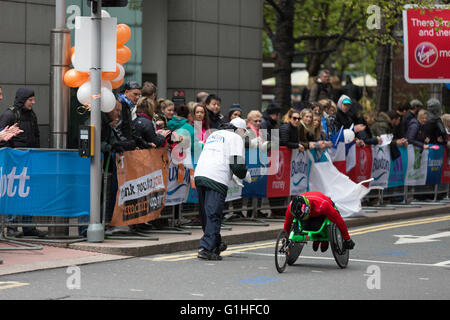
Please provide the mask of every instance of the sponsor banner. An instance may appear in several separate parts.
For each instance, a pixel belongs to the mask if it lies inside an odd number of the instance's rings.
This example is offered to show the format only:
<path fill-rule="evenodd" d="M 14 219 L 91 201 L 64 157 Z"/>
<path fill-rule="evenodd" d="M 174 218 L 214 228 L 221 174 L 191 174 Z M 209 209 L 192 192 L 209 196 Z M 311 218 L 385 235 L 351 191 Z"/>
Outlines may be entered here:
<path fill-rule="evenodd" d="M 310 162 L 309 158 L 306 152 L 301 152 L 297 149 L 293 149 L 292 152 L 290 168 L 290 195 L 297 195 L 301 193 L 306 192 L 308 188 L 308 178 Z"/>
<path fill-rule="evenodd" d="M 403 186 L 405 181 L 407 166 L 408 168 L 408 153 L 406 147 L 401 146 L 397 148 L 399 149 L 401 155 L 394 161 L 391 160 L 390 168 L 389 172 L 388 185 L 389 188 L 394 187 Z"/>
<path fill-rule="evenodd" d="M 417 148 L 409 144 L 407 148 L 408 152 L 408 164 L 407 171 L 405 179 L 405 186 L 412 186 L 425 185 L 426 181 L 428 165 L 427 163 L 428 157 L 428 150 L 424 150 L 422 151 L 418 148 Z"/>
<path fill-rule="evenodd" d="M 355 151 L 355 157 L 356 159 L 354 168 L 349 171 L 348 174 L 349 178 L 356 183 L 370 179 L 372 171 L 372 160 L 373 162 L 372 153 L 372 146 L 359 147 L 361 146 L 356 146 Z"/>
<path fill-rule="evenodd" d="M 410 7 L 410 9 L 403 11 L 404 51 L 404 60 L 405 78 L 407 82 L 414 83 L 445 83 L 450 82 L 450 42 L 448 41 L 450 34 L 450 10 L 437 6 L 436 8 L 428 9 Z"/>
<path fill-rule="evenodd" d="M 245 149 L 246 154 L 245 159 L 248 171 L 249 171 L 252 177 L 252 182 L 250 183 L 243 181 L 244 188 L 242 190 L 242 197 L 265 198 L 267 194 L 268 166 L 269 162 L 268 160 L 268 156 L 266 152 L 262 152 L 258 149 Z"/>
<path fill-rule="evenodd" d="M 436 145 L 440 148 L 436 149 L 431 148 L 428 150 L 427 173 L 426 184 L 439 184 L 441 180 L 441 176 L 443 164 L 444 154 L 444 149 L 445 147 L 441 145 Z"/>
<path fill-rule="evenodd" d="M 0 214 L 39 216 L 76 217 L 89 214 L 90 182 L 90 159 L 81 158 L 76 152 L 53 152 L 34 150 L 21 151 L 3 147 L 0 151 Z"/>
<path fill-rule="evenodd" d="M 129 225 L 143 223 L 159 218 L 161 210 L 165 205 L 165 200 L 168 184 L 169 160 L 167 150 L 163 149 L 146 149 L 125 152 L 124 154 L 116 157 L 116 161 L 118 185 L 117 197 L 113 215 L 110 225 L 115 226 Z"/>
<path fill-rule="evenodd" d="M 278 154 L 279 159 L 277 167 L 276 174 L 268 175 L 267 182 L 267 197 L 288 197 L 290 194 L 290 176 L 291 172 L 290 167 L 291 163 L 292 153 L 291 149 L 284 147 L 280 147 Z M 272 155 L 269 151 L 269 157 Z"/>
<path fill-rule="evenodd" d="M 168 153 L 169 163 L 168 178 L 167 193 L 165 202 L 167 206 L 180 204 L 186 202 L 190 186 L 190 170 L 180 163 L 176 164 L 177 161 L 173 161 L 171 153 Z"/>
<path fill-rule="evenodd" d="M 370 183 L 370 187 L 379 187 L 386 188 L 388 187 L 390 168 L 390 158 L 391 160 L 390 151 L 390 145 L 382 146 L 376 146 L 375 144 L 372 148 L 372 169 L 371 176 L 374 180 Z"/>
<path fill-rule="evenodd" d="M 448 150 L 448 148 L 444 148 L 443 164 L 442 167 L 441 183 L 450 183 L 450 154 Z"/>

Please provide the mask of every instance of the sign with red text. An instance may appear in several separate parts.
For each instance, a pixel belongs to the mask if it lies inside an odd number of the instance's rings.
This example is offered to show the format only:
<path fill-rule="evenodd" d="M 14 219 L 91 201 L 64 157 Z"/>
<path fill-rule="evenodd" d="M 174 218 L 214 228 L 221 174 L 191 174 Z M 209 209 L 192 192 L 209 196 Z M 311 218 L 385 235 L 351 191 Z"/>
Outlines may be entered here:
<path fill-rule="evenodd" d="M 403 13 L 404 54 L 404 58 L 405 80 L 410 83 L 450 83 L 450 9 L 444 9 L 440 7 L 433 9 L 419 9 L 409 6 Z"/>

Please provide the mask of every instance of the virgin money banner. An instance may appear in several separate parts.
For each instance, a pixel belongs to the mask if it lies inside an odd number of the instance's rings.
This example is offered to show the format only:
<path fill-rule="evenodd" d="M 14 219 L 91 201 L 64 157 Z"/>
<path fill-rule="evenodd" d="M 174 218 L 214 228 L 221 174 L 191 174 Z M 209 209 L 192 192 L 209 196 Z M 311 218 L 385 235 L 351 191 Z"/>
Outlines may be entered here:
<path fill-rule="evenodd" d="M 361 147 L 356 145 L 355 150 L 355 165 L 348 173 L 349 178 L 356 183 L 367 180 L 371 178 L 372 170 L 372 164 L 373 160 L 372 155 L 372 147 L 370 146 Z"/>
<path fill-rule="evenodd" d="M 167 189 L 169 165 L 168 153 L 166 149 L 159 148 L 157 149 L 149 149 L 128 151 L 116 157 L 116 161 L 118 185 L 118 191 L 113 216 L 110 225 L 115 226 L 129 225 L 143 223 L 159 218 L 161 211 L 165 204 L 165 198 Z"/>
<path fill-rule="evenodd" d="M 406 174 L 405 179 L 405 186 L 414 186 L 425 185 L 426 181 L 428 166 L 428 150 L 422 150 L 412 145 L 408 145 L 407 149 L 408 153 L 408 165 Z"/>
<path fill-rule="evenodd" d="M 267 197 L 288 197 L 290 194 L 290 182 L 291 170 L 290 166 L 291 164 L 292 152 L 290 148 L 284 147 L 280 147 L 278 154 L 279 158 L 278 165 L 278 169 L 275 174 L 268 175 L 267 182 Z"/>
<path fill-rule="evenodd" d="M 420 9 L 409 6 L 403 13 L 404 53 L 404 60 L 405 78 L 407 82 L 414 83 L 445 83 L 450 82 L 450 10 L 439 6 L 433 9 Z"/>
<path fill-rule="evenodd" d="M 290 170 L 290 195 L 297 195 L 307 191 L 308 186 L 309 162 L 309 158 L 306 152 L 301 152 L 297 149 L 293 149 L 292 152 Z"/>
<path fill-rule="evenodd" d="M 370 187 L 378 187 L 387 188 L 388 184 L 390 169 L 390 149 L 389 145 L 383 146 L 382 147 L 374 145 L 372 148 L 373 161 L 372 162 L 372 169 L 371 176 L 374 180 L 370 183 Z"/>
<path fill-rule="evenodd" d="M 3 147 L 0 151 L 0 215 L 56 216 L 61 217 L 76 217 L 84 215 L 89 215 L 90 179 L 89 159 L 81 158 L 76 152 L 52 152 L 36 150 L 21 151 Z"/>
<path fill-rule="evenodd" d="M 428 150 L 427 173 L 426 184 L 439 184 L 441 180 L 442 168 L 444 156 L 444 146 L 440 145 L 429 145 L 434 147 Z"/>

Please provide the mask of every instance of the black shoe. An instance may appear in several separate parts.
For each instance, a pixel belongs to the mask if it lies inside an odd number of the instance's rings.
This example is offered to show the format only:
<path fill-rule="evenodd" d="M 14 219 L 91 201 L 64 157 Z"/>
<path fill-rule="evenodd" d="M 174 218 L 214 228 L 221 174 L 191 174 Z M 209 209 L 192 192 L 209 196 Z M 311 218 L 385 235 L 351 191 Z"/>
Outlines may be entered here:
<path fill-rule="evenodd" d="M 214 252 L 209 251 L 203 248 L 198 252 L 198 258 L 208 260 L 214 260 L 218 261 L 222 260 L 222 257 Z"/>
<path fill-rule="evenodd" d="M 345 240 L 343 244 L 344 244 L 344 248 L 347 249 L 352 250 L 354 248 L 355 244 L 352 239 L 347 239 L 349 240 Z"/>
<path fill-rule="evenodd" d="M 327 241 L 323 241 L 320 246 L 321 252 L 326 252 L 329 246 L 329 242 Z"/>
<path fill-rule="evenodd" d="M 221 242 L 219 246 L 214 249 L 214 253 L 217 253 L 215 254 L 220 255 L 220 253 L 226 250 L 227 248 L 227 244 L 225 242 Z"/>
<path fill-rule="evenodd" d="M 33 230 L 28 230 L 23 232 L 23 235 L 26 236 L 44 237 L 47 235 L 47 232 L 36 229 L 31 229 Z"/>
<path fill-rule="evenodd" d="M 23 237 L 23 232 L 21 232 L 12 228 L 7 228 L 7 237 L 13 237 L 18 238 Z"/>
<path fill-rule="evenodd" d="M 314 241 L 312 246 L 313 250 L 314 251 L 316 252 L 318 250 L 320 242 L 318 241 Z"/>

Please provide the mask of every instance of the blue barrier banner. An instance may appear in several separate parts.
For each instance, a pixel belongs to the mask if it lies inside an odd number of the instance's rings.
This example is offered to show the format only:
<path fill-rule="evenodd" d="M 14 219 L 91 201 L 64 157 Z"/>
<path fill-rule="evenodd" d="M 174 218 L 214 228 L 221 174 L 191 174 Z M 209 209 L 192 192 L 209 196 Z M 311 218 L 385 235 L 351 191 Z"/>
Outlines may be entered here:
<path fill-rule="evenodd" d="M 389 173 L 388 186 L 389 188 L 394 187 L 403 186 L 405 180 L 408 164 L 408 153 L 406 147 L 402 146 L 398 148 L 401 154 L 395 161 L 389 160 L 391 161 Z"/>
<path fill-rule="evenodd" d="M 21 151 L 7 148 L 0 149 L 0 214 L 43 216 L 75 217 L 89 214 L 90 184 L 90 160 L 79 157 L 78 153 L 66 152 L 53 152 L 34 150 Z"/>
<path fill-rule="evenodd" d="M 259 149 L 246 149 L 245 159 L 248 170 L 252 177 L 252 183 L 248 183 L 243 181 L 244 188 L 242 190 L 242 197 L 265 198 L 267 193 L 267 184 L 268 158 L 267 153 L 260 152 Z"/>
<path fill-rule="evenodd" d="M 427 173 L 426 184 L 440 184 L 441 180 L 441 175 L 444 156 L 444 146 L 435 145 L 439 147 L 438 149 L 430 148 L 428 152 L 428 160 Z"/>

